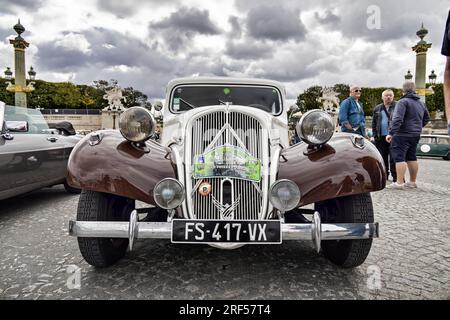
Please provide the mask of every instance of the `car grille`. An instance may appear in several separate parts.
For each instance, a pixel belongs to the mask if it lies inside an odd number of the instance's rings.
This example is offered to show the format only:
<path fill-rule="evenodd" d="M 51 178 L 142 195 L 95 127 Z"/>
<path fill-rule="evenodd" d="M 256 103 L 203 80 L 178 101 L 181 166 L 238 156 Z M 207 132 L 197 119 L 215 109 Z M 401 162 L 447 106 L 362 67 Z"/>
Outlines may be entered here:
<path fill-rule="evenodd" d="M 191 178 L 191 197 L 187 197 L 191 210 L 191 216 L 196 219 L 220 219 L 253 220 L 261 219 L 263 208 L 263 184 L 267 183 L 264 176 L 257 182 L 234 178 L 209 178 L 195 179 L 192 175 L 187 177 L 187 183 Z M 252 156 L 262 161 L 263 157 L 263 150 L 262 125 L 256 118 L 242 113 L 232 112 L 219 111 L 204 115 L 193 121 L 191 131 L 191 159 L 190 163 L 194 163 L 195 156 L 202 154 L 208 146 L 212 148 L 228 144 L 246 149 Z M 205 181 L 210 183 L 212 187 L 211 192 L 208 196 L 203 196 L 197 191 L 200 184 Z M 239 140 L 227 129 L 219 135 L 219 131 L 226 125 L 227 117 L 230 126 L 239 138 Z M 223 210 L 228 206 L 232 205 L 231 209 Z"/>

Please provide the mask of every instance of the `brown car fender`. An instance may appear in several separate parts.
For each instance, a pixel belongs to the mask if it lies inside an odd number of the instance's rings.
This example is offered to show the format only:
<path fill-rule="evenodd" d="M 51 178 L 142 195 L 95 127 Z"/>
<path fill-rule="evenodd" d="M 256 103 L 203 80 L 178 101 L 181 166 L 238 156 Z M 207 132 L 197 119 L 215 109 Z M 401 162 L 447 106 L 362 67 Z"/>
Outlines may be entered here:
<path fill-rule="evenodd" d="M 92 133 L 83 138 L 73 149 L 68 162 L 68 172 L 67 181 L 70 186 L 78 188 L 114 194 L 141 201 L 151 204 L 155 204 L 153 197 L 153 189 L 158 182 L 165 178 L 176 178 L 176 166 L 171 157 L 171 150 L 151 140 L 145 143 L 149 151 L 148 153 L 136 148 L 117 131 L 109 130 L 104 130 Z"/>
<path fill-rule="evenodd" d="M 294 181 L 299 187 L 301 194 L 300 206 L 328 199 L 345 196 L 382 190 L 386 184 L 386 174 L 382 157 L 374 145 L 367 140 L 363 140 L 365 145 L 361 148 L 357 146 L 354 139 L 356 135 L 344 133 L 336 133 L 330 141 L 317 151 L 309 151 L 307 143 L 300 143 L 285 149 L 281 152 L 278 173 L 278 179 L 288 179 Z"/>

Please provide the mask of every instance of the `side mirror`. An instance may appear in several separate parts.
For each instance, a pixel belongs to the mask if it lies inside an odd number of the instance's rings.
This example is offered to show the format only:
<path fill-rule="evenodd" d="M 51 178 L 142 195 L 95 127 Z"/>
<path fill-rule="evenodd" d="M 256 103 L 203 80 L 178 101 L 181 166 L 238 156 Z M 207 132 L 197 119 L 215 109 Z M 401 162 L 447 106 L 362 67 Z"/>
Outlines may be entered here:
<path fill-rule="evenodd" d="M 27 121 L 6 121 L 6 129 L 11 132 L 28 132 L 29 129 Z"/>

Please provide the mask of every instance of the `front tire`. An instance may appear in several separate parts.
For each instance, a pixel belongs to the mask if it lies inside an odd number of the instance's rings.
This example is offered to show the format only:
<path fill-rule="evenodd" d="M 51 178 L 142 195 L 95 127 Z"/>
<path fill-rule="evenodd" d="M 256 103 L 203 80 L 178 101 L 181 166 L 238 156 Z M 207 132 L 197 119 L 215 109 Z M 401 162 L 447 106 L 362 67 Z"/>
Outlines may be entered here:
<path fill-rule="evenodd" d="M 135 207 L 135 201 L 130 199 L 110 194 L 97 192 L 84 189 L 81 193 L 78 206 L 77 217 L 77 221 L 129 221 L 130 214 Z M 111 266 L 125 255 L 128 244 L 128 239 L 120 238 L 87 238 L 79 237 L 78 242 L 80 251 L 84 259 L 90 264 L 99 268 Z"/>
<path fill-rule="evenodd" d="M 315 204 L 315 210 L 319 212 L 323 223 L 374 223 L 374 218 L 373 207 L 371 197 L 369 193 L 361 194 L 327 200 Z M 371 249 L 372 239 L 359 239 L 355 240 L 326 240 L 321 242 L 322 252 L 327 259 L 336 265 L 343 268 L 353 268 L 362 264 L 367 257 Z"/>

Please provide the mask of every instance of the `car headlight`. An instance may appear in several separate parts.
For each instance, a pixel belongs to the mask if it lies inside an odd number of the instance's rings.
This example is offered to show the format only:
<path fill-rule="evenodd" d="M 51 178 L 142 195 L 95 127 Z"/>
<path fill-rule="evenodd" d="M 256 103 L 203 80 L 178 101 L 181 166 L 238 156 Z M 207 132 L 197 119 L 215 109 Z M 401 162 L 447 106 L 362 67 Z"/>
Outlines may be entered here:
<path fill-rule="evenodd" d="M 157 205 L 162 208 L 169 210 L 174 209 L 180 206 L 184 200 L 185 194 L 184 188 L 182 184 L 178 180 L 171 178 L 165 178 L 157 183 L 154 189 L 153 193 L 154 199 Z"/>
<path fill-rule="evenodd" d="M 119 125 L 120 131 L 124 138 L 130 141 L 135 142 L 143 142 L 149 139 L 153 135 L 155 128 L 156 123 L 154 118 L 152 114 L 146 109 L 142 107 L 132 107 L 124 111 L 120 116 L 119 121 Z"/>
<path fill-rule="evenodd" d="M 284 179 L 283 180 L 279 180 L 273 183 L 269 191 L 269 199 L 273 206 L 279 210 L 283 212 L 289 211 L 295 208 L 298 204 L 300 202 L 301 194 L 297 184 L 290 180 Z"/>
<path fill-rule="evenodd" d="M 334 132 L 335 128 L 332 118 L 329 114 L 323 111 L 319 110 L 312 110 L 305 113 L 297 124 L 296 129 L 298 136 L 305 142 L 311 145 L 320 145 L 324 144 L 331 139 Z"/>

